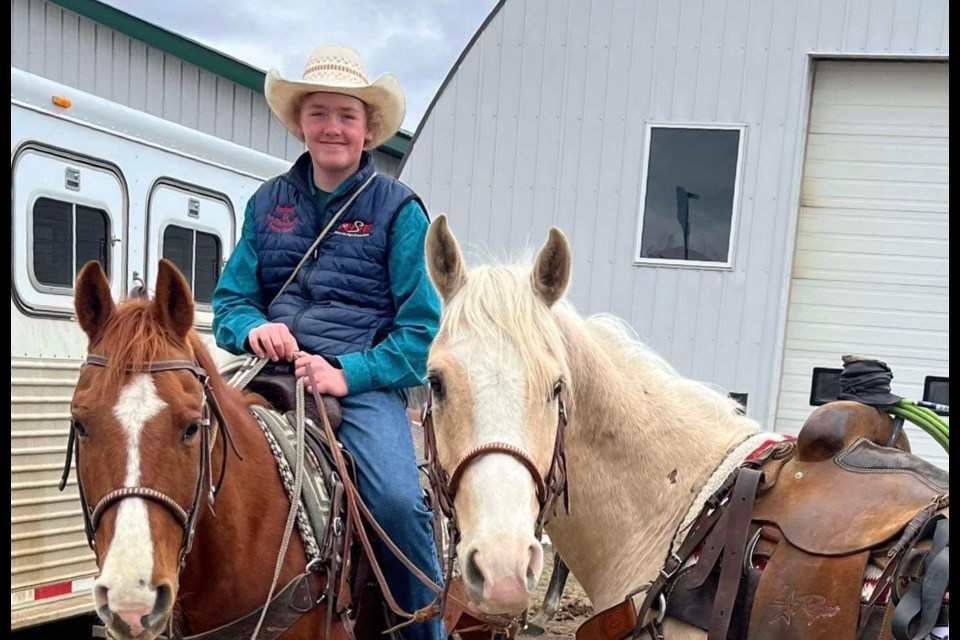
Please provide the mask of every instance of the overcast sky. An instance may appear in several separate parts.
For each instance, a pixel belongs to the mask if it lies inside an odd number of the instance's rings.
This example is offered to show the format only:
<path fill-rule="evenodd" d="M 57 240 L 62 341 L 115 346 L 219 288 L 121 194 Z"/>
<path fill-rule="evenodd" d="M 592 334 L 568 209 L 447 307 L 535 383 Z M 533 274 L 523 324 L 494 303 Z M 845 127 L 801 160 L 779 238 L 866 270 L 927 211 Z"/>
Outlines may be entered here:
<path fill-rule="evenodd" d="M 383 72 L 391 72 L 398 76 L 406 97 L 407 110 L 403 128 L 413 132 L 448 71 L 495 4 L 497 0 L 298 0 L 294 3 L 262 0 L 162 0 L 158 2 L 141 0 L 103 0 L 108 4 L 161 27 L 194 40 L 263 70 L 277 68 L 286 79 L 300 78 L 307 58 L 314 47 L 320 44 L 342 44 L 355 48 L 363 58 L 371 81 Z"/>

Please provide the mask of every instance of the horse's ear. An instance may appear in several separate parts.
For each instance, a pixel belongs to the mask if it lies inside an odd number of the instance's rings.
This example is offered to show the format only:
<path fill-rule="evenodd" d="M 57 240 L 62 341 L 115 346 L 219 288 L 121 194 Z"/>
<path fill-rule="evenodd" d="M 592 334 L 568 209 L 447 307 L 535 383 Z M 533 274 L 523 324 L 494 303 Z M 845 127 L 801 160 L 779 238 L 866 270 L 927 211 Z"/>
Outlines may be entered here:
<path fill-rule="evenodd" d="M 75 291 L 74 300 L 75 312 L 80 326 L 90 339 L 91 343 L 97 340 L 115 308 L 109 283 L 99 261 L 91 260 L 84 265 L 78 276 Z"/>
<path fill-rule="evenodd" d="M 154 303 L 154 313 L 158 321 L 169 329 L 177 336 L 185 337 L 193 326 L 194 318 L 194 304 L 189 286 L 182 274 L 170 260 L 162 259 L 159 264 Z"/>
<path fill-rule="evenodd" d="M 551 227 L 547 241 L 538 253 L 533 271 L 531 275 L 531 279 L 534 290 L 541 296 L 548 306 L 553 306 L 563 295 L 569 282 L 572 259 L 570 247 L 565 235 L 556 227 Z"/>
<path fill-rule="evenodd" d="M 466 271 L 463 258 L 458 244 L 450 229 L 445 215 L 441 214 L 433 221 L 428 230 L 425 243 L 427 268 L 430 278 L 441 297 L 445 301 L 449 300 L 466 282 Z"/>

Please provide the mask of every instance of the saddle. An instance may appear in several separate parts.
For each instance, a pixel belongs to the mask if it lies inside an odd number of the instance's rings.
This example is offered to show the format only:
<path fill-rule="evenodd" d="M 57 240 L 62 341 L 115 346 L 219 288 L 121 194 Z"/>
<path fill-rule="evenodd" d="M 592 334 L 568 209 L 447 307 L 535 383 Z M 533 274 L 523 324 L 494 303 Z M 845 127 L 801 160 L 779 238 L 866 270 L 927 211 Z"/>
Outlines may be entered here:
<path fill-rule="evenodd" d="M 292 363 L 283 361 L 267 364 L 246 386 L 247 390 L 260 395 L 277 411 L 284 414 L 296 410 L 296 388 L 297 382 Z M 339 401 L 334 397 L 327 395 L 321 395 L 322 399 L 332 427 L 337 430 L 341 422 L 341 411 Z M 316 425 L 321 424 L 319 412 L 312 394 L 308 392 L 305 395 L 305 415 Z"/>
<path fill-rule="evenodd" d="M 311 607 L 299 602 L 298 593 L 303 590 L 298 583 L 290 605 L 299 615 L 322 601 L 328 610 L 328 620 L 339 614 L 347 640 L 380 634 L 384 626 L 393 626 L 399 621 L 380 597 L 386 597 L 378 585 L 379 559 L 371 556 L 372 549 L 361 542 L 362 529 L 379 538 L 385 549 L 396 549 L 379 527 L 369 521 L 369 514 L 361 502 L 359 519 L 350 513 L 347 483 L 356 487 L 356 468 L 349 451 L 329 441 L 312 393 L 305 393 L 304 453 L 305 472 L 296 521 L 312 571 L 325 574 L 323 594 L 310 594 Z M 251 408 L 273 453 L 288 496 L 293 491 L 296 457 L 296 381 L 289 363 L 269 363 L 251 381 L 242 382 L 257 360 L 248 356 L 236 359 L 221 367 L 221 373 L 228 383 L 258 394 L 270 403 L 271 407 L 255 405 Z M 447 629 L 464 629 L 463 637 L 485 640 L 494 635 L 485 622 L 465 613 L 466 592 L 459 576 L 449 586 L 443 618 Z M 321 396 L 331 426 L 335 431 L 342 421 L 339 402 L 331 396 Z M 342 456 L 347 477 L 346 481 L 338 474 L 337 455 Z"/>
<path fill-rule="evenodd" d="M 787 640 L 805 638 L 893 638 L 890 621 L 904 584 L 919 579 L 918 552 L 908 553 L 916 548 L 924 524 L 949 502 L 949 474 L 910 453 L 906 435 L 895 431 L 890 417 L 877 409 L 854 402 L 841 401 L 821 406 L 807 419 L 795 443 L 788 443 L 758 467 L 763 474 L 755 499 L 731 623 L 726 637 L 759 640 Z M 705 541 L 700 561 L 679 578 L 668 602 L 668 614 L 707 628 L 712 609 L 720 590 L 719 546 L 728 541 L 726 527 L 717 526 Z M 864 580 L 870 561 L 899 580 Z M 885 582 L 893 583 L 893 593 L 887 596 Z"/>
<path fill-rule="evenodd" d="M 859 403 L 843 401 L 821 406 L 808 418 L 796 440 L 781 442 L 735 471 L 701 514 L 682 545 L 652 585 L 639 613 L 630 599 L 593 617 L 577 631 L 578 640 L 619 640 L 631 636 L 640 623 L 655 637 L 660 623 L 645 623 L 653 594 L 666 600 L 665 614 L 707 631 L 711 640 L 746 638 L 753 640 L 852 639 L 864 640 L 924 637 L 915 631 L 949 615 L 943 601 L 948 585 L 948 520 L 942 513 L 949 504 L 949 474 L 910 453 L 907 438 L 884 412 Z"/>

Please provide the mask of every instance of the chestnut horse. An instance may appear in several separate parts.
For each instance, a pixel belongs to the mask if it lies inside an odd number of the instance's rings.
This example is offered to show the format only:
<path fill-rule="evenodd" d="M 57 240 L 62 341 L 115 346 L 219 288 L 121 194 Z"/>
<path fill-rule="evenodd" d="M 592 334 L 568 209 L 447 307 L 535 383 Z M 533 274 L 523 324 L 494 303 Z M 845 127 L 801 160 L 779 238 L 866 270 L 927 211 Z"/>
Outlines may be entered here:
<path fill-rule="evenodd" d="M 93 589 L 96 610 L 113 638 L 151 640 L 177 625 L 177 637 L 204 633 L 247 617 L 242 636 L 248 638 L 272 583 L 290 506 L 273 454 L 249 407 L 260 397 L 243 393 L 224 383 L 209 352 L 193 329 L 194 306 L 187 282 L 172 263 L 160 261 L 154 300 L 132 298 L 115 305 L 105 275 L 97 262 L 87 263 L 78 276 L 75 297 L 76 318 L 89 339 L 88 352 L 72 401 L 71 440 L 81 497 L 89 539 L 100 571 Z M 347 638 L 339 616 L 327 627 L 327 602 L 315 607 L 324 592 L 325 576 L 307 569 L 307 557 L 298 532 L 294 531 L 276 577 L 276 594 L 290 584 L 302 595 L 294 604 L 309 611 L 284 628 L 265 623 L 258 637 L 315 640 L 331 629 L 333 638 Z M 383 630 L 385 620 L 379 600 L 364 619 L 362 604 L 355 631 L 358 635 Z M 241 633 L 232 626 L 217 637 L 240 637 Z"/>

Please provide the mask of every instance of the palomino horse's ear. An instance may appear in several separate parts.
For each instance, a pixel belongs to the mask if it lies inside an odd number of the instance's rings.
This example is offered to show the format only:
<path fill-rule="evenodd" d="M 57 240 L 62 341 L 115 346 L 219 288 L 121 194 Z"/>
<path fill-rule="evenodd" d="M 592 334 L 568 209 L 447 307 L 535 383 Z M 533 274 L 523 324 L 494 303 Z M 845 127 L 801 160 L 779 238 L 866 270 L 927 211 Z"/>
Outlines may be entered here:
<path fill-rule="evenodd" d="M 97 340 L 115 308 L 109 283 L 98 261 L 91 260 L 84 265 L 79 274 L 76 285 L 74 299 L 75 312 L 81 327 L 92 343 Z"/>
<path fill-rule="evenodd" d="M 441 214 L 433 221 L 428 230 L 425 243 L 425 252 L 428 271 L 430 278 L 441 297 L 445 301 L 449 300 L 466 282 L 466 271 L 463 258 L 458 244 L 450 229 L 445 215 Z"/>
<path fill-rule="evenodd" d="M 533 271 L 531 275 L 531 279 L 534 290 L 541 296 L 548 306 L 553 306 L 563 295 L 569 282 L 572 259 L 570 247 L 565 235 L 556 227 L 551 227 L 547 241 L 538 253 Z"/>
<path fill-rule="evenodd" d="M 162 259 L 159 264 L 154 304 L 154 312 L 158 321 L 179 336 L 184 338 L 193 326 L 194 318 L 194 304 L 189 286 L 182 274 L 170 260 Z"/>

